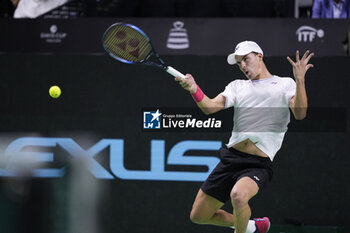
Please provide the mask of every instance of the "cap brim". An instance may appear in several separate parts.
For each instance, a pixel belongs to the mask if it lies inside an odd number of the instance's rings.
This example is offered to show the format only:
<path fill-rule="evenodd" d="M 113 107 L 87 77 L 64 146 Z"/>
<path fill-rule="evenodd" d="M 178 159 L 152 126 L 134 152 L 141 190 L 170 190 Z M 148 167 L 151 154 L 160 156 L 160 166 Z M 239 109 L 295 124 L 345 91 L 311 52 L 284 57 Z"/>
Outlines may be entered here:
<path fill-rule="evenodd" d="M 234 53 L 230 54 L 227 58 L 228 63 L 231 65 L 237 64 L 235 63 L 237 62 L 235 57 L 236 55 L 241 56 L 243 56 L 249 54 L 251 51 L 238 50 Z"/>
<path fill-rule="evenodd" d="M 244 56 L 252 52 L 254 52 L 261 53 L 262 55 L 262 51 L 246 50 L 238 50 L 234 53 L 230 54 L 227 58 L 227 60 L 228 64 L 233 65 L 237 63 L 235 56 L 237 55 L 238 56 Z"/>
<path fill-rule="evenodd" d="M 227 57 L 227 60 L 228 64 L 232 65 L 236 64 L 236 62 L 235 55 L 237 54 L 233 53 L 231 54 Z"/>

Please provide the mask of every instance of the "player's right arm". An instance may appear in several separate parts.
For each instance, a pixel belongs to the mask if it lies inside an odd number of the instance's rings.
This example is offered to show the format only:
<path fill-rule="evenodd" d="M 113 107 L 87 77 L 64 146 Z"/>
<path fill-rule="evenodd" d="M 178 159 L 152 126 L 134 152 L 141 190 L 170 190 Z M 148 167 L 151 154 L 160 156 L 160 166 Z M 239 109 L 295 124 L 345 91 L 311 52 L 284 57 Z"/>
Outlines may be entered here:
<path fill-rule="evenodd" d="M 207 96 L 203 93 L 199 93 L 202 92 L 199 88 L 191 74 L 186 74 L 186 79 L 182 79 L 178 77 L 174 80 L 178 81 L 181 86 L 186 90 L 190 92 L 196 102 L 197 106 L 206 114 L 211 114 L 219 111 L 225 108 L 226 97 L 220 94 L 216 96 L 216 97 L 212 99 Z"/>

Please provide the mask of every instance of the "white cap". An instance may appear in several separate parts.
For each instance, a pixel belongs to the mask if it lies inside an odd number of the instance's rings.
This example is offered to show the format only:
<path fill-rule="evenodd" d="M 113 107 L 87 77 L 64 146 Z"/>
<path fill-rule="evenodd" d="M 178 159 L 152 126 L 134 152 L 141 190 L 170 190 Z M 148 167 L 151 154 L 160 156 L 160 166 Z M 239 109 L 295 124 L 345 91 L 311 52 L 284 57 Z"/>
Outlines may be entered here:
<path fill-rule="evenodd" d="M 228 63 L 231 65 L 237 64 L 236 63 L 235 55 L 243 56 L 248 54 L 252 52 L 261 53 L 263 56 L 263 52 L 262 50 L 256 42 L 252 41 L 244 41 L 237 44 L 237 46 L 235 48 L 235 52 L 230 54 L 227 58 Z"/>

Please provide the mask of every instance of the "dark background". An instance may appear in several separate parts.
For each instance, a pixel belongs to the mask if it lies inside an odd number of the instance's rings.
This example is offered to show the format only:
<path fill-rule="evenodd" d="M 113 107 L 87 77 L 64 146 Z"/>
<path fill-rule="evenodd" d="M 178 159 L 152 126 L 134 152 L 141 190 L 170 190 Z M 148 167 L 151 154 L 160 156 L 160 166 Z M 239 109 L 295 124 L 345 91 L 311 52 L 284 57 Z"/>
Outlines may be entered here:
<path fill-rule="evenodd" d="M 180 88 L 170 75 L 160 70 L 150 67 L 121 64 L 106 56 L 74 55 L 0 54 L 0 96 L 1 102 L 0 129 L 3 137 L 15 138 L 35 134 L 42 136 L 71 137 L 80 142 L 81 138 L 88 138 L 87 148 L 103 138 L 125 139 L 125 166 L 130 169 L 149 170 L 150 139 L 166 139 L 166 154 L 175 143 L 184 140 L 217 140 L 227 143 L 230 132 L 214 133 L 184 133 L 178 132 L 148 133 L 141 130 L 141 109 L 145 107 L 194 107 L 194 103 L 190 95 Z M 307 72 L 306 83 L 310 107 L 319 107 L 327 112 L 334 108 L 346 109 L 347 126 L 342 130 L 334 132 L 329 128 L 320 132 L 299 130 L 287 133 L 283 144 L 274 161 L 274 177 L 272 183 L 251 200 L 252 217 L 269 216 L 273 224 L 285 224 L 291 221 L 308 225 L 335 226 L 345 226 L 348 222 L 350 188 L 348 186 L 350 158 L 349 141 L 349 75 L 348 68 L 350 61 L 348 57 L 316 57 L 310 61 L 316 66 Z M 98 210 L 100 232 L 200 232 L 204 231 L 217 232 L 231 232 L 232 230 L 223 228 L 195 225 L 190 222 L 189 217 L 191 206 L 201 182 L 180 182 L 116 180 L 97 180 L 97 186 L 102 187 Z M 1 227 L 9 232 L 67 232 L 71 207 L 67 201 L 70 188 L 68 184 L 72 173 L 69 168 L 64 177 L 48 179 L 30 179 L 2 178 L 0 190 L 0 208 Z M 229 82 L 236 78 L 243 77 L 238 68 L 227 65 L 225 56 L 163 56 L 164 60 L 184 73 L 191 73 L 208 96 L 213 97 L 220 93 Z M 285 57 L 266 57 L 265 61 L 271 73 L 281 76 L 292 76 L 292 68 Z M 49 98 L 48 90 L 51 85 L 60 85 L 63 95 L 58 99 Z M 17 185 L 29 191 L 16 197 L 15 192 L 7 187 Z M 99 157 L 107 170 L 108 159 L 104 159 L 105 151 Z M 82 172 L 87 176 L 93 176 L 82 167 Z M 62 164 L 70 162 L 63 154 Z M 207 155 L 217 156 L 216 152 L 208 152 Z M 180 168 L 165 166 L 170 170 Z M 228 205 L 224 207 L 231 212 L 231 207 Z M 82 192 L 81 197 L 91 194 Z M 308 119 L 316 116 L 309 114 Z M 292 124 L 299 124 L 293 120 Z"/>
<path fill-rule="evenodd" d="M 67 18 L 90 17 L 294 17 L 294 0 L 259 0 L 261 1 L 247 0 L 243 1 L 237 0 L 218 0 L 214 1 L 208 0 L 169 0 L 165 1 L 159 0 L 70 0 L 69 2 L 41 16 L 43 18 Z M 12 17 L 15 7 L 10 0 L 0 0 L 0 17 Z M 302 17 L 308 17 L 305 13 Z"/>
<path fill-rule="evenodd" d="M 254 40 L 260 45 L 264 52 L 265 56 L 294 56 L 296 48 L 301 51 L 310 50 L 316 52 L 317 56 L 347 56 L 349 52 L 347 33 L 350 23 L 349 19 L 294 19 L 290 18 L 277 20 L 273 18 L 208 18 L 204 17 L 198 18 L 142 18 L 136 17 L 122 18 L 80 18 L 72 20 L 54 19 L 6 19 L 0 20 L 0 52 L 7 53 L 84 54 L 105 54 L 101 42 L 101 38 L 105 30 L 111 25 L 117 22 L 125 22 L 135 25 L 143 30 L 151 40 L 154 47 L 160 55 L 178 55 L 225 56 L 234 49 L 235 45 L 244 40 Z M 185 49 L 172 49 L 166 46 L 171 35 L 171 30 L 175 28 L 174 23 L 179 21 L 183 23 L 189 43 L 189 47 Z M 310 30 L 316 30 L 314 38 L 310 41 Z M 300 34 L 296 34 L 301 28 L 306 26 L 314 29 L 302 29 Z M 56 33 L 51 32 L 51 26 L 56 27 Z M 324 33 L 322 37 L 317 36 L 319 31 Z M 59 39 L 54 43 L 48 39 Z"/>

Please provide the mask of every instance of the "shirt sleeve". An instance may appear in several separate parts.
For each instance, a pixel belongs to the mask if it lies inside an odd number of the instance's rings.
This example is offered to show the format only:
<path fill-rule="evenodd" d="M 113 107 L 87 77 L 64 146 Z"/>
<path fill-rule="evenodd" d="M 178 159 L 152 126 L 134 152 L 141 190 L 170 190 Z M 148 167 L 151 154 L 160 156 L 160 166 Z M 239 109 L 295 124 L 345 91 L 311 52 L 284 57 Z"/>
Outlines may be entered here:
<path fill-rule="evenodd" d="M 225 96 L 226 99 L 225 108 L 229 108 L 234 106 L 236 98 L 236 88 L 235 81 L 233 81 L 226 86 L 224 91 L 220 93 L 221 95 Z"/>
<path fill-rule="evenodd" d="M 287 78 L 286 87 L 285 85 L 284 94 L 285 103 L 289 106 L 290 99 L 295 95 L 296 89 L 296 85 L 295 81 L 291 78 Z"/>

